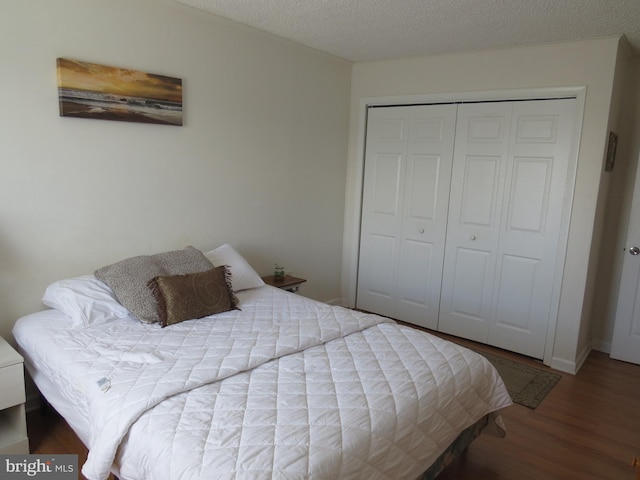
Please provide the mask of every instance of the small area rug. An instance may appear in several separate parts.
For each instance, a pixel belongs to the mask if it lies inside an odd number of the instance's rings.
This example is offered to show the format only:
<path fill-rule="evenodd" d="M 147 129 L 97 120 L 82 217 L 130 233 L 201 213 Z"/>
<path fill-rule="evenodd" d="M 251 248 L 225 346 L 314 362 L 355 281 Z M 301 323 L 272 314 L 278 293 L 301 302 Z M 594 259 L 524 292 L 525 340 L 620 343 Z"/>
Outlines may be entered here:
<path fill-rule="evenodd" d="M 495 367 L 502 378 L 508 391 L 512 398 L 513 402 L 534 409 L 540 404 L 545 397 L 553 388 L 561 378 L 561 375 L 544 370 L 526 365 L 485 352 L 476 351 L 487 358 Z"/>

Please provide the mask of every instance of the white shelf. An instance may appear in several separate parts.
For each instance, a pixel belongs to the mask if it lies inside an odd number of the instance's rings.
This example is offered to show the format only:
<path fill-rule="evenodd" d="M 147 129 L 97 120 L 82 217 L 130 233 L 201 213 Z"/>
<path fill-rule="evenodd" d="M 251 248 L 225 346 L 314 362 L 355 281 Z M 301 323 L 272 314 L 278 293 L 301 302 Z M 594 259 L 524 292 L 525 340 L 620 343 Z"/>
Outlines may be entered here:
<path fill-rule="evenodd" d="M 8 344 L 4 338 L 0 337 L 0 369 L 9 366 L 19 364 L 23 364 L 23 357 L 17 352 Z"/>
<path fill-rule="evenodd" d="M 27 451 L 21 453 L 28 453 L 28 440 L 25 419 L 25 408 L 23 403 L 0 411 L 0 452 L 5 453 L 17 444 L 27 442 Z"/>
<path fill-rule="evenodd" d="M 0 454 L 29 454 L 29 448 L 26 424 L 25 407 L 25 396 L 23 359 L 5 340 L 0 337 L 0 384 L 4 385 L 0 393 Z"/>

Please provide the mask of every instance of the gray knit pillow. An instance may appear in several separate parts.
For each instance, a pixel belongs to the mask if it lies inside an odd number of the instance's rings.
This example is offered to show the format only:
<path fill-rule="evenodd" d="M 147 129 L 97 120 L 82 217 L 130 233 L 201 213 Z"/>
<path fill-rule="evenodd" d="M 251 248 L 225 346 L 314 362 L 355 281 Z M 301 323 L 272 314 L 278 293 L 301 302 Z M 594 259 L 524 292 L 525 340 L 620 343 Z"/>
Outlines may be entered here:
<path fill-rule="evenodd" d="M 95 271 L 96 277 L 110 287 L 114 292 L 119 302 L 144 323 L 154 323 L 159 321 L 159 317 L 156 300 L 147 285 L 150 280 L 161 275 L 174 275 L 203 272 L 213 268 L 213 264 L 205 257 L 203 253 L 193 247 L 189 246 L 182 250 L 166 252 L 149 256 L 145 255 L 129 258 L 108 266 L 103 267 Z"/>
<path fill-rule="evenodd" d="M 181 250 L 161 253 L 151 256 L 161 267 L 165 269 L 168 275 L 178 275 L 191 273 L 204 272 L 214 267 L 210 260 L 199 250 L 191 246 L 188 246 Z"/>

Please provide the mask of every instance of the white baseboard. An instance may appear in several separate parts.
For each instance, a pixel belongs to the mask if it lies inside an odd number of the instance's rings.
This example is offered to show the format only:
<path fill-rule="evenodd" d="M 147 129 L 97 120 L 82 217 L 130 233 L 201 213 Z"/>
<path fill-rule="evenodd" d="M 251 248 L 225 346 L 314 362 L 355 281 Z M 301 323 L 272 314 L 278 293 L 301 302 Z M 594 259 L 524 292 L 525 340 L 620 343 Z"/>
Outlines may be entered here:
<path fill-rule="evenodd" d="M 567 373 L 574 375 L 577 374 L 580 369 L 586 360 L 588 356 L 592 349 L 591 345 L 586 345 L 584 349 L 580 353 L 577 357 L 575 361 L 572 361 L 556 357 L 553 357 L 549 366 L 554 369 Z"/>
<path fill-rule="evenodd" d="M 327 300 L 323 303 L 325 303 L 336 306 L 340 306 L 342 305 L 341 298 L 334 298 L 336 299 Z"/>
<path fill-rule="evenodd" d="M 576 373 L 578 373 L 580 369 L 588 357 L 590 353 L 592 350 L 592 346 L 588 344 L 589 345 L 586 345 L 582 352 L 578 355 L 576 365 Z"/>
<path fill-rule="evenodd" d="M 553 357 L 549 365 L 553 369 L 558 370 L 562 372 L 571 374 L 575 375 L 577 372 L 576 363 L 564 359 Z"/>
<path fill-rule="evenodd" d="M 592 339 L 592 346 L 593 350 L 599 351 L 602 352 L 609 354 L 611 353 L 611 342 L 600 339 Z"/>

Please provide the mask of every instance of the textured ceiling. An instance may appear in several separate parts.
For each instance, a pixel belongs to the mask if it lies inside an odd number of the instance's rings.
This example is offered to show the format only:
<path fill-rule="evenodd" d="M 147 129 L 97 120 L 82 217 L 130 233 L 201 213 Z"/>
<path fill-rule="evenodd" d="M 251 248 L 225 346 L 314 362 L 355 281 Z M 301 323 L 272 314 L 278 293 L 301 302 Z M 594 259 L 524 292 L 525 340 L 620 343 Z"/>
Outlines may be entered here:
<path fill-rule="evenodd" d="M 635 55 L 640 54 L 640 0 L 176 0 L 182 3 L 259 29 L 352 61 L 362 61 L 490 49 L 618 35 L 625 34 Z"/>

